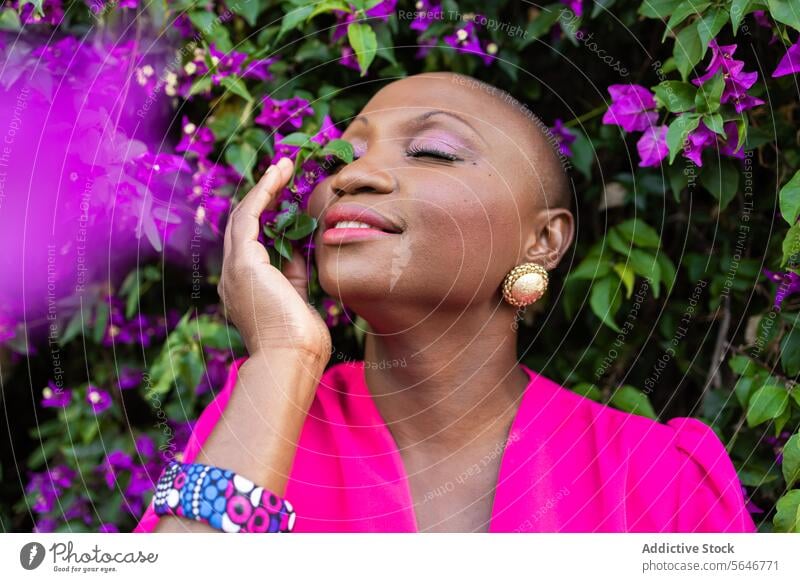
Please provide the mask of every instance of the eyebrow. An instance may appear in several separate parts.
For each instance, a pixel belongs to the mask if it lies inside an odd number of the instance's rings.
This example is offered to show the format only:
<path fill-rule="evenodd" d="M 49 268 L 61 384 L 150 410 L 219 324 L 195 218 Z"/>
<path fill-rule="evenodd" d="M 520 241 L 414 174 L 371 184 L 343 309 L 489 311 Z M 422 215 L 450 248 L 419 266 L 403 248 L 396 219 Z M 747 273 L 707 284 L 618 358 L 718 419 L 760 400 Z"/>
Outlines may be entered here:
<path fill-rule="evenodd" d="M 417 125 L 421 125 L 428 121 L 433 117 L 438 116 L 445 116 L 456 120 L 465 125 L 484 142 L 484 144 L 489 145 L 483 136 L 477 130 L 473 125 L 462 116 L 454 112 L 438 109 L 433 109 L 435 110 L 428 111 L 411 120 L 411 123 Z M 367 117 L 360 115 L 354 118 L 352 122 L 359 122 L 366 126 L 369 126 L 369 121 Z"/>

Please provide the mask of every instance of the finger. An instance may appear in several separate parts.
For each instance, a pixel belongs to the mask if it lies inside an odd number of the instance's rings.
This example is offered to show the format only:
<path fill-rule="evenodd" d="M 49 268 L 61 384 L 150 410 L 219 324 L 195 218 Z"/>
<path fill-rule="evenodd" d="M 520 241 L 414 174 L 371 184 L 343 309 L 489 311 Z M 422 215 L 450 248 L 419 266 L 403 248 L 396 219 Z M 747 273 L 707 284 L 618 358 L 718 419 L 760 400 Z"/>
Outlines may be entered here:
<path fill-rule="evenodd" d="M 232 216 L 231 244 L 234 248 L 240 243 L 257 240 L 260 228 L 260 216 L 270 205 L 276 201 L 276 193 L 285 186 L 291 176 L 293 165 L 290 159 L 282 158 L 277 165 L 271 166 L 257 184 L 238 205 Z"/>
<path fill-rule="evenodd" d="M 284 263 L 282 267 L 282 272 L 285 277 L 293 286 L 304 301 L 308 302 L 308 281 L 307 264 L 303 254 L 295 247 L 292 251 L 292 260 Z"/>

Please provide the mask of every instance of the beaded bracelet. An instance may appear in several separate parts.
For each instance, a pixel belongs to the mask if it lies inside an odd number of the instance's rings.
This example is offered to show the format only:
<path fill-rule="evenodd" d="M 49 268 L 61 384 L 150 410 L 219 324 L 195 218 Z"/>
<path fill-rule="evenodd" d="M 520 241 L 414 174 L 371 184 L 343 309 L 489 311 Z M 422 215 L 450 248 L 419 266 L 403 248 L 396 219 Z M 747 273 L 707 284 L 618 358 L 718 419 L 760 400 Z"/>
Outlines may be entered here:
<path fill-rule="evenodd" d="M 293 529 L 296 515 L 290 503 L 256 485 L 251 481 L 231 471 L 204 464 L 171 461 L 164 469 L 158 481 L 154 498 L 154 510 L 157 515 L 173 515 L 204 522 L 216 529 L 233 533 L 289 532 Z"/>

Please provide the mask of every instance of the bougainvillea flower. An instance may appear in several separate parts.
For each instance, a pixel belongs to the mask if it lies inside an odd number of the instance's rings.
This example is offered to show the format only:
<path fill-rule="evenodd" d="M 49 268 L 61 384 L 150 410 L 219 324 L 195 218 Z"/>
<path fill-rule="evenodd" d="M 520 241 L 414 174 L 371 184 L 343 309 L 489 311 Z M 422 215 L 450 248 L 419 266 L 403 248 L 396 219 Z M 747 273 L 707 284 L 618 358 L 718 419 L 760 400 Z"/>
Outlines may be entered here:
<path fill-rule="evenodd" d="M 183 116 L 182 121 L 182 128 L 181 139 L 174 149 L 178 152 L 195 152 L 201 157 L 207 157 L 213 151 L 215 138 L 213 132 L 208 127 L 198 127 L 192 123 L 187 116 Z"/>
<path fill-rule="evenodd" d="M 0 343 L 7 341 L 14 338 L 16 334 L 16 322 L 9 317 L 0 313 Z"/>
<path fill-rule="evenodd" d="M 52 510 L 61 494 L 62 490 L 71 486 L 76 475 L 75 471 L 65 465 L 58 465 L 47 471 L 36 473 L 30 473 L 28 483 L 26 487 L 26 494 L 36 494 L 31 510 L 37 513 L 46 513 Z"/>
<path fill-rule="evenodd" d="M 98 529 L 98 533 L 119 533 L 119 528 L 115 524 L 111 523 L 102 523 Z"/>
<path fill-rule="evenodd" d="M 378 2 L 372 7 L 365 11 L 366 21 L 373 22 L 377 20 L 385 22 L 395 10 L 397 4 L 397 0 L 383 0 Z M 349 24 L 360 19 L 356 12 L 348 12 L 340 10 L 334 10 L 337 19 L 337 23 L 334 28 L 332 37 L 335 42 L 347 34 L 347 28 Z"/>
<path fill-rule="evenodd" d="M 551 130 L 558 142 L 559 146 L 559 150 L 561 154 L 568 157 L 572 157 L 572 152 L 569 146 L 574 142 L 577 136 L 568 128 L 564 125 L 561 119 L 556 119 Z"/>
<path fill-rule="evenodd" d="M 102 413 L 110 407 L 112 403 L 111 395 L 107 392 L 92 385 L 88 386 L 86 400 L 90 404 L 92 411 L 96 414 Z"/>
<path fill-rule="evenodd" d="M 143 373 L 141 370 L 128 366 L 123 366 L 120 370 L 118 378 L 118 385 L 121 391 L 136 388 L 140 385 L 143 378 Z"/>
<path fill-rule="evenodd" d="M 773 78 L 779 77 L 800 72 L 800 38 L 799 36 L 797 42 L 793 45 L 789 47 L 786 53 L 779 63 L 776 69 L 772 74 Z"/>
<path fill-rule="evenodd" d="M 651 126 L 646 129 L 637 143 L 637 148 L 640 158 L 639 167 L 646 167 L 657 166 L 668 154 L 668 147 L 666 141 L 668 128 L 665 124 L 660 126 Z"/>
<path fill-rule="evenodd" d="M 565 5 L 578 17 L 582 17 L 583 13 L 583 4 L 582 0 L 561 0 L 561 3 Z"/>
<path fill-rule="evenodd" d="M 206 357 L 206 367 L 205 372 L 195 389 L 196 395 L 200 395 L 210 392 L 214 393 L 223 387 L 227 375 L 231 357 L 229 350 L 224 350 L 207 347 L 204 350 Z"/>
<path fill-rule="evenodd" d="M 436 2 L 429 0 L 418 0 L 415 5 L 416 16 L 409 26 L 410 29 L 420 32 L 428 30 L 433 23 L 443 20 L 444 16 L 442 7 L 440 2 Z"/>
<path fill-rule="evenodd" d="M 50 25 L 57 26 L 62 22 L 64 15 L 62 0 L 44 0 L 42 3 L 42 11 L 45 16 L 41 16 L 34 8 L 34 2 L 26 3 L 19 13 L 20 22 L 27 25 L 44 23 Z M 16 8 L 20 2 L 15 2 Z"/>
<path fill-rule="evenodd" d="M 123 471 L 129 471 L 134 465 L 131 456 L 120 450 L 115 450 L 107 455 L 97 470 L 103 474 L 106 483 L 109 489 L 114 489 L 119 474 Z"/>
<path fill-rule="evenodd" d="M 200 226 L 204 225 L 208 225 L 217 236 L 221 236 L 224 218 L 230 209 L 231 203 L 231 199 L 223 196 L 210 195 L 202 199 L 202 203 L 197 208 L 195 215 L 195 223 Z"/>
<path fill-rule="evenodd" d="M 764 104 L 763 100 L 746 94 L 746 91 L 754 85 L 758 78 L 757 72 L 744 72 L 744 62 L 733 58 L 738 45 L 718 45 L 714 39 L 708 44 L 712 51 L 712 57 L 704 75 L 692 80 L 695 85 L 701 86 L 722 70 L 725 80 L 725 84 L 720 103 L 733 103 L 737 113 Z"/>
<path fill-rule="evenodd" d="M 608 87 L 612 102 L 602 119 L 603 124 L 617 125 L 629 132 L 634 131 L 643 131 L 652 125 L 657 119 L 657 114 L 654 110 L 656 106 L 655 96 L 645 87 L 633 84 L 616 84 Z"/>
<path fill-rule="evenodd" d="M 327 114 L 323 119 L 320 130 L 311 138 L 311 141 L 323 146 L 332 140 L 339 139 L 343 132 L 338 128 L 336 126 Z"/>
<path fill-rule="evenodd" d="M 72 399 L 72 390 L 59 387 L 54 381 L 48 381 L 48 386 L 44 388 L 42 392 L 43 398 L 41 402 L 42 407 L 49 408 L 63 408 L 69 405 Z"/>
<path fill-rule="evenodd" d="M 254 119 L 254 122 L 272 129 L 283 131 L 290 131 L 299 129 L 303 122 L 304 117 L 312 115 L 313 111 L 305 99 L 295 97 L 284 100 L 273 99 L 268 95 L 262 99 L 263 108 L 259 116 Z"/>
<path fill-rule="evenodd" d="M 785 299 L 794 294 L 800 293 L 800 275 L 790 271 L 782 273 L 774 272 L 763 268 L 764 275 L 771 280 L 778 283 L 774 299 L 774 308 L 778 310 L 780 309 Z"/>
<path fill-rule="evenodd" d="M 455 48 L 459 52 L 469 54 L 476 54 L 488 65 L 494 61 L 494 57 L 490 54 L 491 50 L 482 48 L 477 32 L 478 25 L 471 20 L 464 23 L 455 30 L 453 34 L 444 36 L 443 41 L 450 46 Z"/>

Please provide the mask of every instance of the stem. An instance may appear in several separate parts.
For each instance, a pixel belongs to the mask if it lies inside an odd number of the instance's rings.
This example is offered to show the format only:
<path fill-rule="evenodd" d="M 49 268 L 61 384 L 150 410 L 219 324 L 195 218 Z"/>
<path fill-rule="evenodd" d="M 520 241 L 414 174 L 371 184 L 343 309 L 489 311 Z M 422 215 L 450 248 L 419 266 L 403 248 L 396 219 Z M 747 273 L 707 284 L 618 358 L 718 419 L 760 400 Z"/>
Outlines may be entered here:
<path fill-rule="evenodd" d="M 572 127 L 584 122 L 597 116 L 602 113 L 604 113 L 607 109 L 607 105 L 601 105 L 576 118 L 569 121 L 564 124 L 567 127 Z"/>

